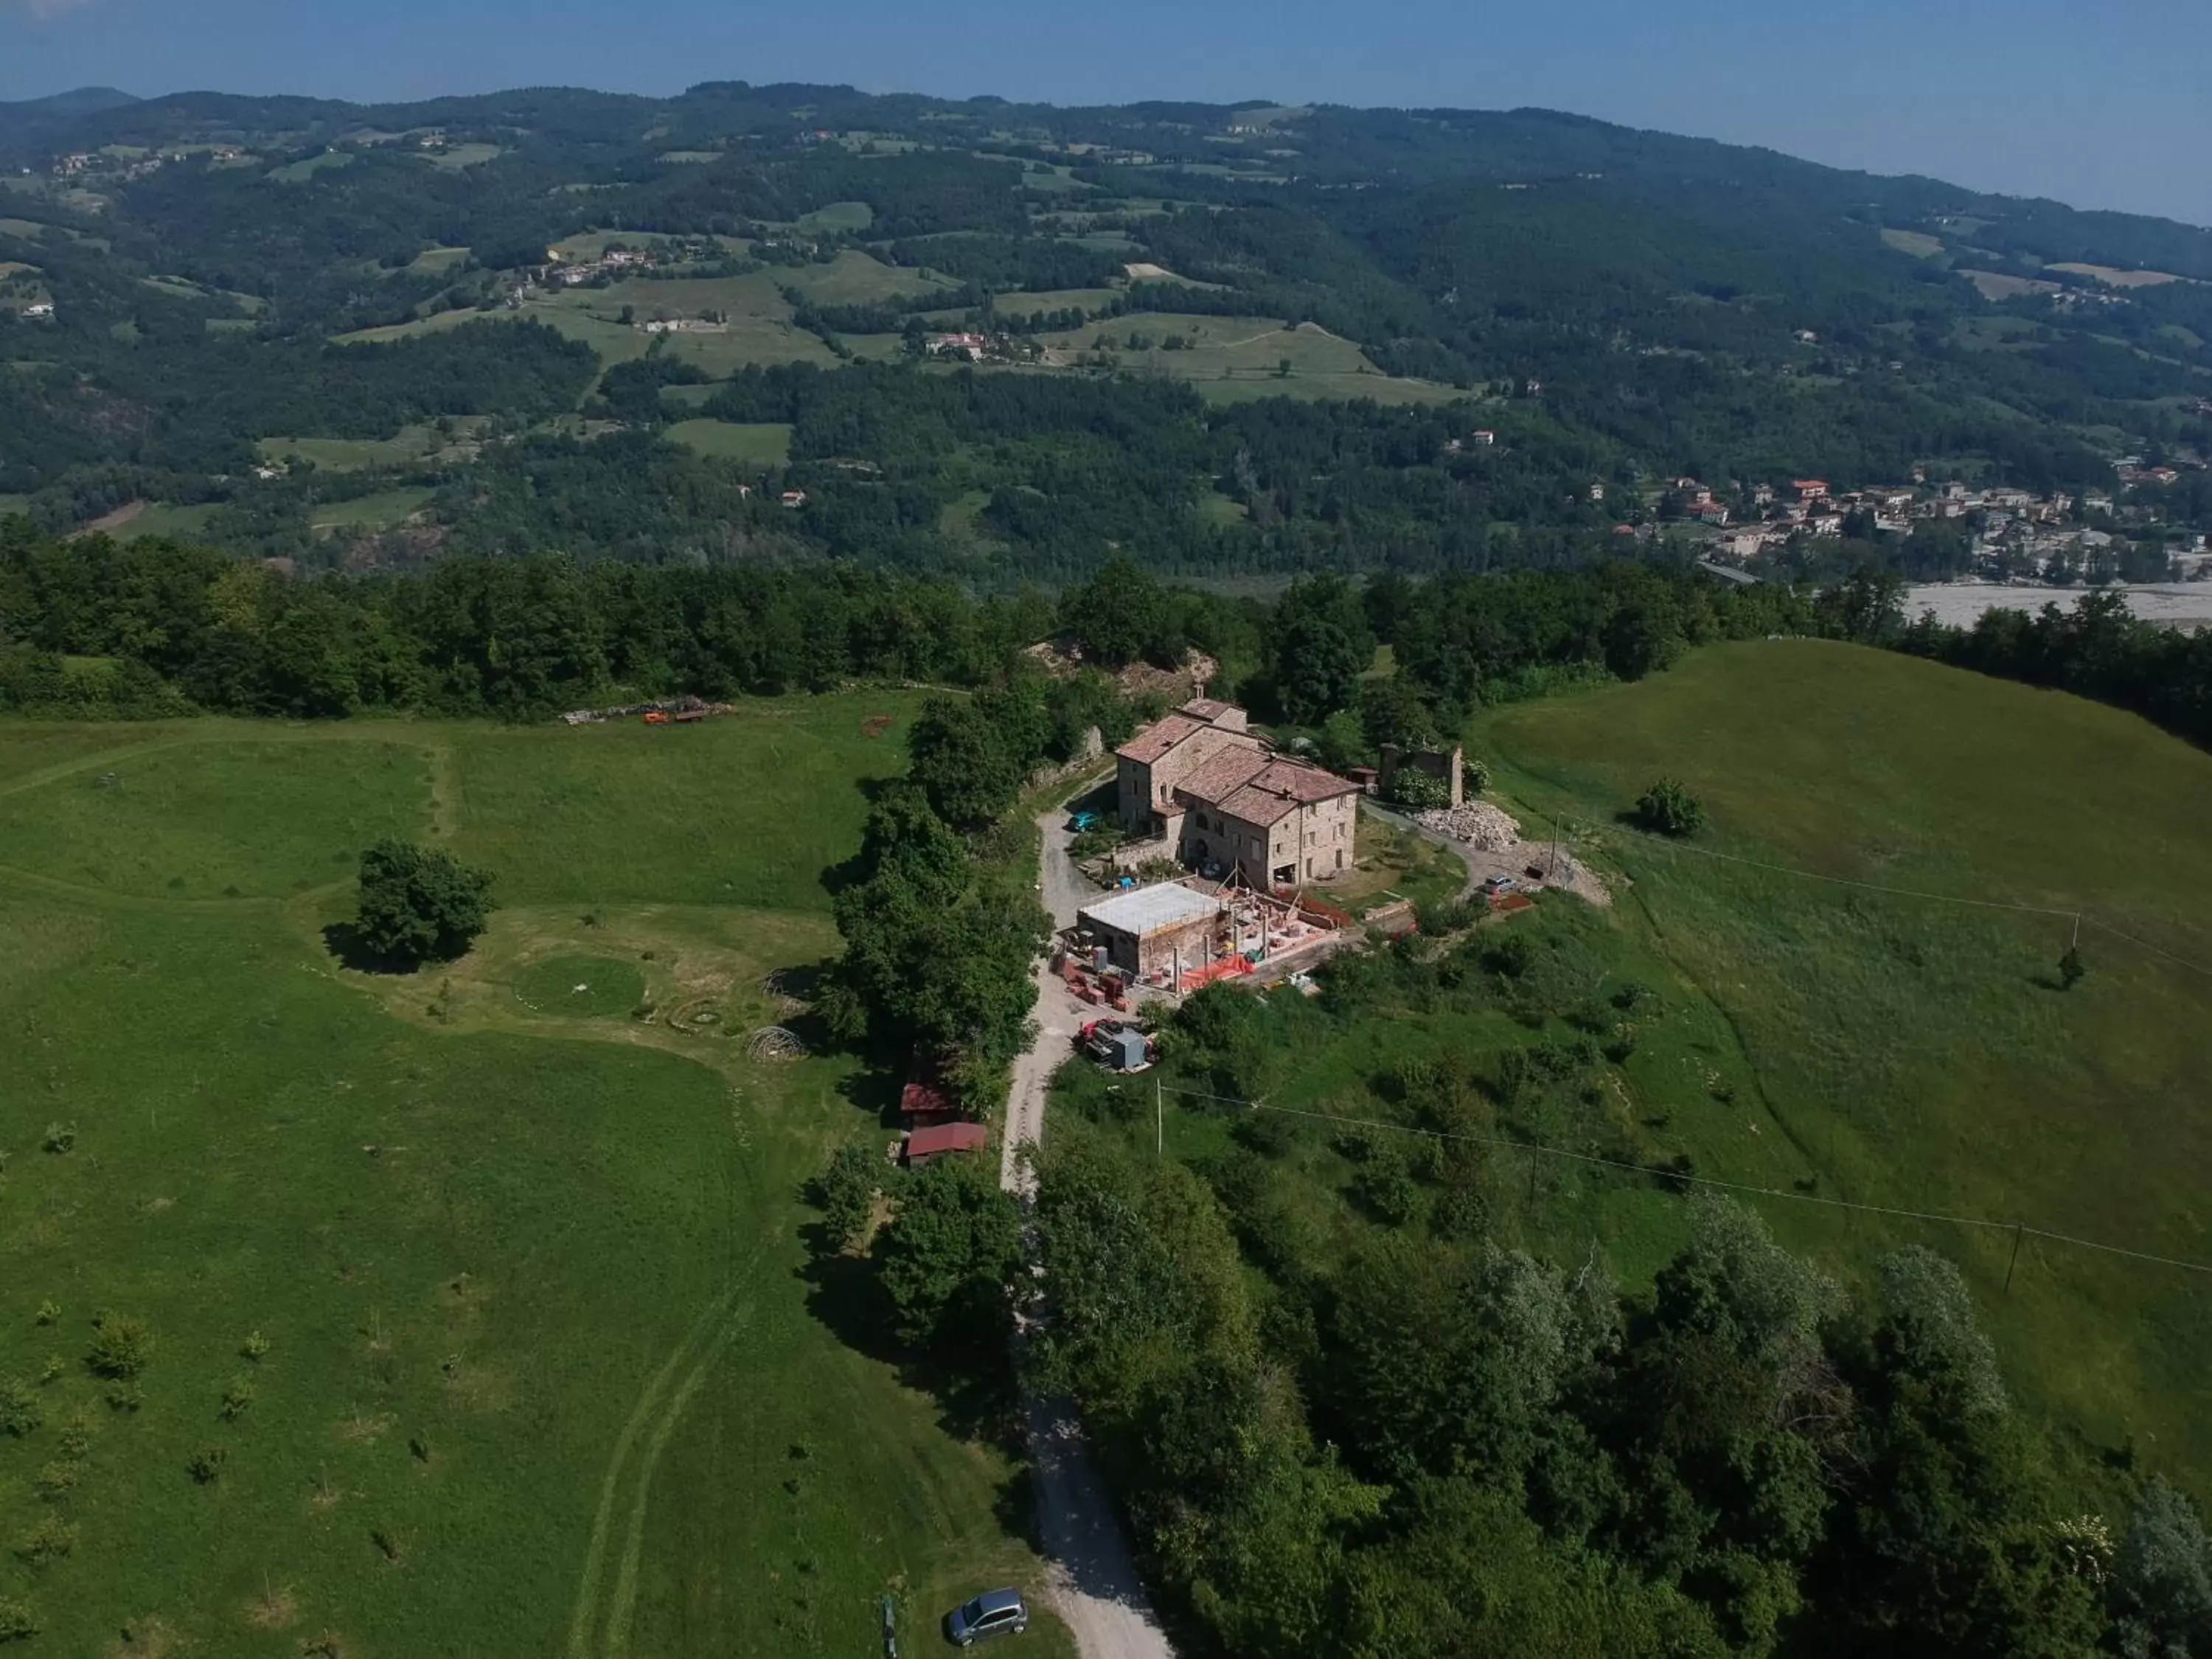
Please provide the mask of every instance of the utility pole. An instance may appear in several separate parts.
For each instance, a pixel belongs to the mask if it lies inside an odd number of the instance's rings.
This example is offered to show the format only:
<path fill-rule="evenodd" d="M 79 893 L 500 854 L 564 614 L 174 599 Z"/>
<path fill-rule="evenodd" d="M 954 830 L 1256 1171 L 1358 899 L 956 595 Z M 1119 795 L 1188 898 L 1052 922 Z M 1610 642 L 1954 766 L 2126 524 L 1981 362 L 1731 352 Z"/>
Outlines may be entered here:
<path fill-rule="evenodd" d="M 2077 911 L 2074 915 L 2069 948 L 2078 948 L 2078 945 L 2081 918 L 2081 913 Z"/>
<path fill-rule="evenodd" d="M 2023 1235 L 2024 1224 L 2016 1221 L 2012 1249 L 2008 1263 L 2003 1293 L 2008 1297 Z"/>
<path fill-rule="evenodd" d="M 1155 1085 L 1156 1095 L 1156 1156 L 1164 1158 L 1164 1088 L 1159 1079 L 1156 1076 Z"/>

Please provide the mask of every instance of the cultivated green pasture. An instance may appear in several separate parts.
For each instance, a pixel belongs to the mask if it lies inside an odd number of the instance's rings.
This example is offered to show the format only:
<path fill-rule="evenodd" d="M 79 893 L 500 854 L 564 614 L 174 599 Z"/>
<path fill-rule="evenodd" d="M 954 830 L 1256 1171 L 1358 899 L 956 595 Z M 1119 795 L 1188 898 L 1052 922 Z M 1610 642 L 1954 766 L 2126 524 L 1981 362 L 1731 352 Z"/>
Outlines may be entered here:
<path fill-rule="evenodd" d="M 257 447 L 264 459 L 273 463 L 296 459 L 312 461 L 320 469 L 331 471 L 357 471 L 377 465 L 400 465 L 425 457 L 439 447 L 441 441 L 434 429 L 417 423 L 403 428 L 391 439 L 349 439 L 306 437 L 263 438 Z"/>
<path fill-rule="evenodd" d="M 792 428 L 787 423 L 736 423 L 708 417 L 679 422 L 668 428 L 667 437 L 707 457 L 757 465 L 781 465 L 788 459 Z"/>
<path fill-rule="evenodd" d="M 739 713 L 683 726 L 647 726 L 633 719 L 582 727 L 471 728 L 459 738 L 459 775 L 466 804 L 457 845 L 465 857 L 506 872 L 501 891 L 518 902 L 573 905 L 656 901 L 827 914 L 829 895 L 820 884 L 824 848 L 856 847 L 867 805 L 854 780 L 892 775 L 903 768 L 903 731 L 917 700 L 903 693 L 739 705 Z M 862 723 L 878 713 L 895 717 L 882 736 L 867 737 Z"/>
<path fill-rule="evenodd" d="M 1104 349 L 1115 354 L 1123 368 L 1188 380 L 1209 401 L 1232 401 L 1276 396 L 1337 398 L 1370 398 L 1379 402 L 1443 401 L 1463 394 L 1449 386 L 1386 375 L 1369 361 L 1358 345 L 1310 323 L 1291 329 L 1270 319 L 1161 313 L 1123 317 L 1043 338 L 1048 348 L 1070 354 Z M 1188 349 L 1167 352 L 1158 343 L 1171 334 L 1188 341 Z M 1147 349 L 1131 349 L 1127 343 L 1133 334 L 1154 343 Z"/>
<path fill-rule="evenodd" d="M 0 842 L 7 865 L 48 881 L 145 897 L 271 897 L 327 883 L 356 864 L 361 848 L 380 836 L 416 832 L 424 822 L 433 787 L 420 750 L 399 744 L 256 740 L 241 735 L 226 742 L 185 740 L 126 754 L 106 753 L 98 763 L 32 786 L 19 779 L 0 793 Z"/>
<path fill-rule="evenodd" d="M 458 267 L 470 257 L 470 250 L 465 246 L 435 246 L 423 250 L 410 264 L 409 269 L 419 272 L 443 274 Z"/>
<path fill-rule="evenodd" d="M 187 539 L 198 536 L 218 509 L 215 503 L 184 504 L 156 502 L 144 504 L 115 526 L 112 532 L 119 539 L 158 537 Z"/>
<path fill-rule="evenodd" d="M 433 492 L 427 488 L 416 487 L 382 491 L 348 500 L 319 504 L 312 514 L 310 528 L 318 532 L 342 530 L 383 530 L 397 526 L 428 503 Z"/>
<path fill-rule="evenodd" d="M 1766 1184 L 1777 1164 L 1803 1164 L 1822 1196 L 2045 1229 L 2157 1255 L 2212 1262 L 2212 1230 L 2201 1200 L 2212 1169 L 2212 1121 L 2199 1108 L 2212 1055 L 2212 759 L 2115 709 L 1867 649 L 1778 641 L 1710 648 L 1651 680 L 1500 710 L 1478 732 L 1509 793 L 1583 826 L 1597 857 L 1625 872 L 1619 925 L 1723 1016 L 1754 1085 L 1743 1115 L 1788 1153 L 1752 1162 L 1701 1136 L 1692 1139 L 1701 1173 Z M 2153 1466 L 2201 1479 L 2212 1473 L 2212 1435 L 2194 1401 L 2212 1346 L 2203 1275 L 2028 1237 L 2005 1295 L 2014 1239 L 2007 1227 L 1965 1228 L 1768 1202 L 1776 1225 L 1849 1272 L 1906 1238 L 1942 1248 L 1968 1269 L 2011 1374 L 2033 1399 L 2105 1446 L 2136 1442 Z M 1640 837 L 1612 820 L 1654 776 L 1677 775 L 1707 804 L 1711 827 L 1686 849 Z M 2056 966 L 2081 910 L 2088 976 L 2071 993 L 2057 989 Z M 1722 854 L 1835 878 L 1820 881 L 1721 859 Z"/>
<path fill-rule="evenodd" d="M 1002 1518 L 1018 1510 L 1015 1473 L 988 1431 L 951 1429 L 936 1401 L 902 1385 L 869 1320 L 810 1269 L 799 1189 L 833 1143 L 873 1121 L 849 1103 L 847 1060 L 750 1061 L 743 1036 L 783 1012 L 763 979 L 833 948 L 821 872 L 857 844 L 860 776 L 896 768 L 898 738 L 863 738 L 860 722 L 908 702 L 860 694 L 771 704 L 679 732 L 469 724 L 0 726 L 0 1376 L 23 1378 L 40 1420 L 0 1447 L 0 1595 L 30 1602 L 45 1626 L 26 1656 L 156 1652 L 291 1659 L 327 1638 L 346 1654 L 846 1654 L 877 1651 L 877 1598 L 898 1595 L 907 1650 L 927 1652 L 943 1610 L 984 1584 L 1038 1585 L 1037 1563 Z M 322 930 L 348 911 L 351 854 L 380 826 L 447 840 L 495 868 L 504 906 L 467 958 L 409 977 L 350 972 L 325 950 Z M 152 1352 L 134 1379 L 95 1376 L 85 1359 L 100 1310 L 143 1322 Z M 1022 1646 L 1042 1659 L 1068 1659 L 1065 1633 L 1044 1620 Z M 14 1547 L 37 1533 L 67 1547 L 37 1567 Z M 234 876 L 240 898 L 201 896 Z"/>

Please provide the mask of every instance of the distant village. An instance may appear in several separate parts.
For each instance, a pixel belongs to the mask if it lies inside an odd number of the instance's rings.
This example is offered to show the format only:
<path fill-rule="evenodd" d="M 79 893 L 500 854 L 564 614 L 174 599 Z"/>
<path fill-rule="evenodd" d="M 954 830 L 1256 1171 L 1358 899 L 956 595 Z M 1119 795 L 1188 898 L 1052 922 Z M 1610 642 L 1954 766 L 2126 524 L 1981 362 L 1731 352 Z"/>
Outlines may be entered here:
<path fill-rule="evenodd" d="M 1946 525 L 1964 538 L 1973 575 L 2000 580 L 2058 577 L 2099 580 L 2118 574 L 2121 556 L 2146 541 L 2161 548 L 2170 568 L 2148 573 L 2156 580 L 2212 577 L 2212 547 L 2203 526 L 2171 507 L 2166 494 L 2189 473 L 2205 471 L 2204 458 L 2187 452 L 2169 464 L 2129 454 L 2113 459 L 2113 485 L 2073 493 L 1932 479 L 1926 469 L 1916 469 L 1910 483 L 1839 489 L 1821 478 L 1712 484 L 1683 475 L 1655 488 L 1592 480 L 1581 491 L 1592 504 L 1619 500 L 1626 511 L 1613 533 L 1640 542 L 1687 533 L 1700 539 L 1707 568 L 1750 579 L 1777 556 L 1827 538 L 1911 536 L 1923 525 Z M 1447 454 L 1495 447 L 1496 431 L 1480 429 L 1446 442 Z M 2193 412 L 2212 415 L 2212 400 L 2199 399 Z"/>

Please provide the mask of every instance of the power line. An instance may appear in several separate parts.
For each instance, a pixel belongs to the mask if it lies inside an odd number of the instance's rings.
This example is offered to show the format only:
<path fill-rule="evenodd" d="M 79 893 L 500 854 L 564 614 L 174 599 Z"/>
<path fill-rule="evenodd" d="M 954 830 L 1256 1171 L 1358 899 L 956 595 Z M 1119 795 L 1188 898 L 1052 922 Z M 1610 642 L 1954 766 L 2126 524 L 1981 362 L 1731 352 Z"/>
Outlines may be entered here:
<path fill-rule="evenodd" d="M 1352 1127 L 1417 1135 L 1436 1139 L 1475 1144 L 1620 1171 L 1682 1184 L 1887 1217 L 2025 1235 L 2160 1265 L 2212 1275 L 2212 1264 L 2172 1258 L 2040 1229 L 2016 1221 L 2004 1221 L 1877 1205 L 1675 1171 L 1659 1167 L 1568 1151 L 1505 1137 L 1443 1130 L 1239 1099 L 1160 1085 L 1158 1092 Z"/>
<path fill-rule="evenodd" d="M 1921 900 L 2068 918 L 2081 914 L 2073 909 L 2063 909 L 1903 888 L 1772 864 L 1672 841 L 1638 830 L 1638 838 L 1670 851 L 1682 852 L 1798 878 Z"/>
<path fill-rule="evenodd" d="M 2079 927 L 2087 926 L 2204 976 L 2212 977 L 2212 967 L 2196 962 L 2094 918 L 2085 910 L 2057 908 L 1911 889 L 1842 877 L 1762 861 L 1669 840 L 1639 830 L 1632 831 L 1638 840 L 1655 848 L 1724 861 L 1803 879 L 1930 902 L 2070 919 Z"/>

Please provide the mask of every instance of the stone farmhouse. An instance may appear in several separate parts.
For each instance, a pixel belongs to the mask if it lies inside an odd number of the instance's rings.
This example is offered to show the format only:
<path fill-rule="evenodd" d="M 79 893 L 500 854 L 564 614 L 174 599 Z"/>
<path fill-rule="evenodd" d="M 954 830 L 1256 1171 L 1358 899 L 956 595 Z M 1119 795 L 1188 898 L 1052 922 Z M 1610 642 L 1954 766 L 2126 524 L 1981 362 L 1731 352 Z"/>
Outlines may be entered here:
<path fill-rule="evenodd" d="M 1219 864 L 1252 886 L 1263 889 L 1328 879 L 1352 868 L 1358 785 L 1307 763 L 1278 753 L 1249 730 L 1246 710 L 1216 700 L 1198 697 L 1137 735 L 1116 751 L 1118 814 L 1125 832 L 1166 841 L 1186 865 Z"/>

